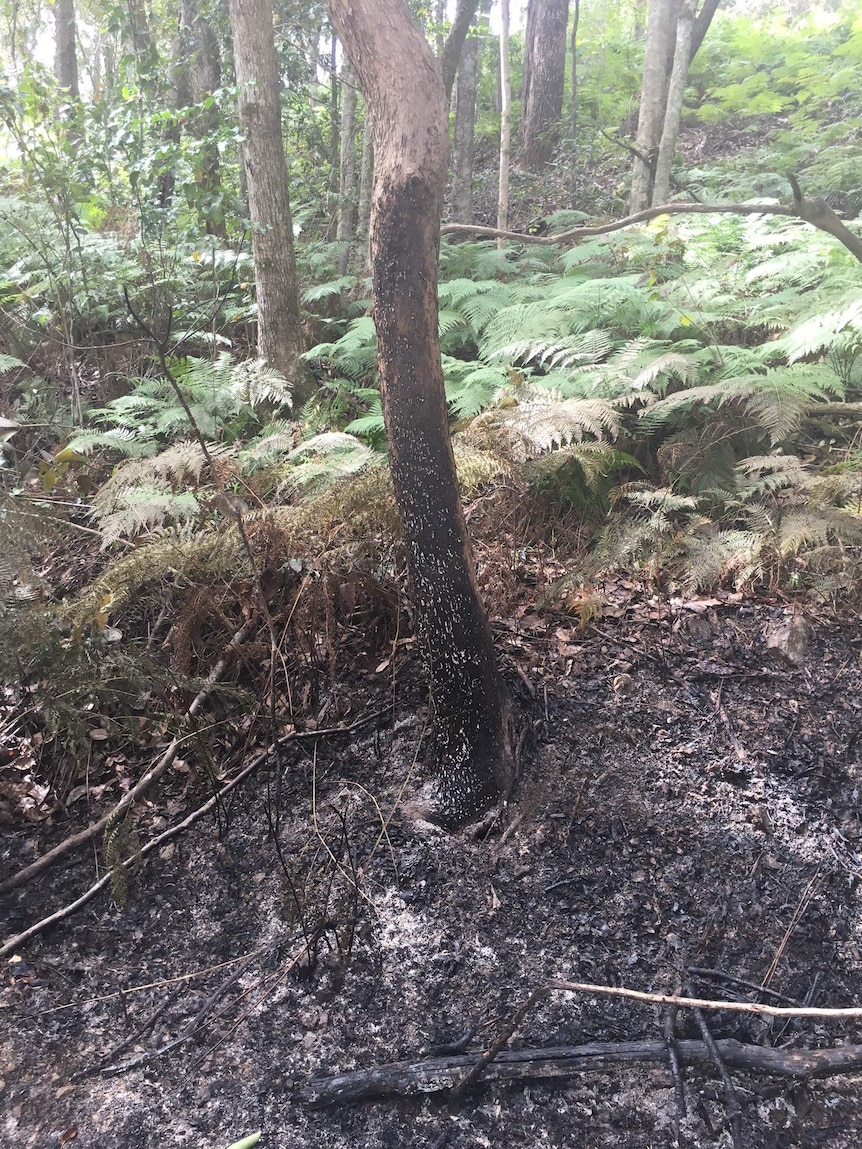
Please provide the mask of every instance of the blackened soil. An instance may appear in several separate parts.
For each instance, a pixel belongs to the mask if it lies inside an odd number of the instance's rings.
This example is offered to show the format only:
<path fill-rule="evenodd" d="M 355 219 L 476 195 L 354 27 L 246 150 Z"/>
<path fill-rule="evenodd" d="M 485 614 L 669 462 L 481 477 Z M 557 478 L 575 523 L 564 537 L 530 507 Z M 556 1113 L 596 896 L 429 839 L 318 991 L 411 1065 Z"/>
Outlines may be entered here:
<path fill-rule="evenodd" d="M 680 1118 L 667 1066 L 635 1063 L 550 1085 L 533 1082 L 479 1089 L 449 1109 L 441 1097 L 396 1099 L 313 1111 L 291 1098 L 295 1081 L 410 1057 L 474 1030 L 469 1049 L 483 1049 L 529 992 L 552 977 L 673 992 L 689 969 L 698 994 L 746 999 L 744 981 L 820 1007 L 862 1002 L 859 799 L 862 692 L 859 627 L 835 613 L 810 617 L 814 632 L 800 667 L 766 650 L 765 634 L 785 609 L 727 599 L 708 604 L 633 604 L 582 635 L 570 620 L 527 614 L 497 634 L 506 657 L 522 666 L 535 692 L 536 745 L 514 805 L 487 837 L 447 836 L 422 821 L 410 804 L 429 768 L 422 760 L 425 711 L 408 650 L 397 667 L 395 720 L 379 719 L 348 738 L 328 737 L 288 745 L 278 768 L 243 785 L 217 819 L 198 822 L 133 876 L 124 910 L 104 894 L 26 947 L 3 972 L 0 1020 L 0 1142 L 23 1149 L 63 1145 L 131 1149 L 168 1146 L 220 1149 L 260 1128 L 262 1146 L 289 1149 L 443 1145 L 588 1147 L 731 1146 L 726 1100 L 715 1070 L 686 1068 L 687 1119 Z M 734 1072 L 746 1149 L 856 1147 L 862 1137 L 862 1074 L 796 1085 Z M 552 997 L 528 1014 L 511 1041 L 517 1047 L 660 1038 L 664 1015 L 653 1005 L 584 994 Z M 823 1048 L 862 1041 L 862 1024 L 769 1019 L 724 1012 L 709 1016 L 714 1035 L 781 1047 Z M 78 897 L 95 878 L 92 848 L 4 901 L 7 935 Z M 0 851 L 4 874 L 32 859 L 63 828 L 9 834 Z M 354 713 L 379 711 L 393 695 L 392 666 L 357 691 Z M 137 812 L 143 837 L 170 819 L 173 780 Z M 676 1033 L 698 1037 L 694 1018 L 681 1011 Z"/>

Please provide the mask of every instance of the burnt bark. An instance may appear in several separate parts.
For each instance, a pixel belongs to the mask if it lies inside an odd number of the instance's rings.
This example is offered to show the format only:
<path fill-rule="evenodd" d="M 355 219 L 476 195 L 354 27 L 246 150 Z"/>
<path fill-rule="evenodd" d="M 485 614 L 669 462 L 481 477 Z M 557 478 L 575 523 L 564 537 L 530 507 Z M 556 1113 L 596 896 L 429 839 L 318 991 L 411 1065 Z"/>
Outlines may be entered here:
<path fill-rule="evenodd" d="M 519 162 L 528 171 L 538 172 L 551 160 L 559 142 L 562 112 L 569 0 L 529 0 L 525 39 L 523 79 L 521 96 L 520 147 Z"/>
<path fill-rule="evenodd" d="M 372 115 L 375 158 L 375 184 L 371 231 L 372 272 L 382 398 L 394 490 L 402 522 L 415 623 L 427 671 L 435 712 L 439 768 L 435 815 L 444 825 L 457 826 L 510 790 L 515 756 L 510 731 L 510 703 L 496 666 L 492 641 L 477 589 L 472 554 L 459 495 L 449 429 L 438 336 L 437 279 L 440 222 L 447 169 L 448 138 L 447 109 L 440 67 L 402 0 L 329 0 L 330 15 L 354 68 Z"/>
<path fill-rule="evenodd" d="M 299 310 L 297 278 L 280 111 L 280 92 L 271 3 L 267 0 L 230 0 L 239 118 L 244 137 L 242 156 L 247 182 L 258 312 L 258 346 L 260 355 L 292 382 L 295 399 L 302 401 L 308 394 L 308 373 L 300 358 L 304 349 Z"/>
<path fill-rule="evenodd" d="M 301 1082 L 293 1093 L 297 1101 L 311 1105 L 344 1105 L 399 1095 L 409 1096 L 457 1089 L 467 1073 L 480 1061 L 481 1053 L 464 1053 L 388 1064 Z M 513 1050 L 503 1050 L 483 1071 L 481 1083 L 566 1079 L 581 1073 L 602 1071 L 622 1063 L 668 1061 L 665 1041 L 641 1040 L 625 1042 L 594 1042 L 580 1046 Z M 862 1045 L 851 1045 L 821 1050 L 777 1049 L 737 1041 L 731 1038 L 715 1042 L 725 1064 L 751 1073 L 802 1081 L 858 1071 L 862 1063 Z M 689 1063 L 709 1063 L 712 1055 L 703 1040 L 685 1039 L 676 1042 L 681 1057 Z"/>

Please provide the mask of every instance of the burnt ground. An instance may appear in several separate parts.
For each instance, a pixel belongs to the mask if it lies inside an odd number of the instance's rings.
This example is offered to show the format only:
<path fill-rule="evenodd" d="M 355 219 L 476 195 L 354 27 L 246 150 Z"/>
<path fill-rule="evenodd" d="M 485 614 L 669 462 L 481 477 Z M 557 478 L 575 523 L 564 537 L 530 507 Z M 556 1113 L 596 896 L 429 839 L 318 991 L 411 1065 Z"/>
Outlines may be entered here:
<path fill-rule="evenodd" d="M 517 661 L 535 692 L 536 744 L 514 805 L 488 836 L 446 835 L 420 820 L 409 804 L 423 776 L 424 701 L 412 646 L 400 646 L 396 666 L 352 677 L 353 715 L 375 714 L 394 696 L 396 710 L 347 736 L 323 736 L 285 745 L 277 770 L 262 772 L 232 793 L 219 817 L 201 821 L 148 860 L 130 883 L 125 909 L 104 895 L 28 945 L 3 972 L 0 1020 L 0 1142 L 23 1149 L 52 1146 L 221 1148 L 260 1128 L 262 1147 L 348 1149 L 375 1146 L 467 1146 L 720 1147 L 731 1145 L 724 1094 L 713 1067 L 686 1067 L 689 1116 L 680 1125 L 666 1065 L 635 1063 L 547 1082 L 482 1087 L 448 1109 L 443 1096 L 396 1099 L 314 1110 L 291 1097 L 296 1081 L 418 1055 L 476 1028 L 468 1048 L 481 1050 L 533 988 L 554 977 L 672 993 L 686 966 L 719 973 L 691 977 L 703 996 L 744 999 L 739 978 L 817 1007 L 852 1005 L 862 1001 L 859 792 L 862 743 L 862 635 L 853 615 L 807 609 L 813 632 L 799 667 L 766 649 L 767 629 L 788 615 L 785 605 L 726 596 L 681 605 L 634 595 L 582 634 L 572 620 L 526 610 L 497 634 L 507 659 Z M 862 1133 L 862 1073 L 804 1084 L 734 1072 L 746 1149 L 856 1147 Z M 663 1014 L 655 1005 L 589 995 L 556 996 L 530 1011 L 511 1041 L 514 1048 L 661 1037 Z M 778 1047 L 825 1048 L 862 1041 L 862 1023 L 768 1018 L 725 1012 L 709 1016 L 714 1035 Z M 6 935 L 75 899 L 95 877 L 93 847 L 2 902 Z M 0 853 L 6 875 L 75 826 L 8 829 Z M 137 814 L 142 838 L 177 819 L 188 777 L 176 772 Z M 695 1020 L 683 1010 L 676 1021 L 679 1036 L 698 1037 Z M 158 1054 L 197 1018 L 203 1024 L 185 1043 Z"/>

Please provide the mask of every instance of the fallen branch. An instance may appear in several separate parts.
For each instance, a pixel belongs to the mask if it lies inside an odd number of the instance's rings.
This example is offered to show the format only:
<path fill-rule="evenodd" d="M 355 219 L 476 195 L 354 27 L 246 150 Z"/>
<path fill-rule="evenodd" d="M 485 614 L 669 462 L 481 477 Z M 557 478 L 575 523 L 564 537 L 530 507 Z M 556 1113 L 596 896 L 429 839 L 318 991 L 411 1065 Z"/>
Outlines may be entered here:
<path fill-rule="evenodd" d="M 0 895 L 6 894 L 24 885 L 44 872 L 65 856 L 97 837 L 113 821 L 140 798 L 165 774 L 172 764 L 184 739 L 178 736 L 174 738 L 159 759 L 107 814 L 81 831 L 66 838 L 55 847 L 32 863 L 0 883 Z M 247 636 L 253 624 L 247 623 L 234 634 L 220 660 L 212 670 L 205 683 L 188 708 L 185 717 L 186 721 L 194 716 L 206 700 L 229 664 L 229 655 Z"/>
<path fill-rule="evenodd" d="M 475 1053 L 410 1062 L 404 1061 L 302 1082 L 294 1091 L 294 1099 L 309 1105 L 345 1104 L 397 1095 L 404 1096 L 457 1089 L 468 1073 L 486 1057 L 484 1053 Z M 663 1040 L 613 1043 L 591 1043 L 579 1046 L 502 1051 L 483 1066 L 481 1081 L 516 1081 L 566 1078 L 585 1071 L 602 1070 L 619 1063 L 643 1061 L 667 1063 L 667 1046 Z M 741 1043 L 731 1038 L 715 1042 L 724 1064 L 756 1074 L 772 1075 L 804 1081 L 862 1069 L 862 1046 L 857 1045 L 816 1051 L 779 1049 Z M 704 1041 L 687 1039 L 677 1042 L 681 1059 L 690 1062 L 711 1063 L 712 1056 Z"/>
<path fill-rule="evenodd" d="M 718 1000 L 676 995 L 670 995 L 588 983 L 556 981 L 544 986 L 544 992 L 549 993 L 555 990 L 620 997 L 646 1002 L 686 1008 L 716 1010 L 756 1014 L 771 1017 L 807 1017 L 838 1020 L 862 1018 L 862 1007 L 825 1008 L 805 1006 L 779 1006 L 747 1002 Z M 532 995 L 534 1001 L 541 990 Z"/>
<path fill-rule="evenodd" d="M 799 185 L 789 176 L 794 192 L 793 205 L 769 204 L 722 203 L 707 204 L 686 202 L 675 202 L 650 208 L 603 225 L 577 227 L 555 235 L 537 236 L 483 226 L 462 224 L 446 224 L 441 229 L 441 235 L 470 235 L 482 238 L 512 239 L 522 244 L 552 245 L 577 242 L 582 239 L 608 234 L 664 215 L 687 214 L 721 214 L 768 215 L 799 219 L 837 239 L 862 263 L 862 239 L 850 231 L 827 203 L 820 199 L 807 200 L 797 194 Z"/>

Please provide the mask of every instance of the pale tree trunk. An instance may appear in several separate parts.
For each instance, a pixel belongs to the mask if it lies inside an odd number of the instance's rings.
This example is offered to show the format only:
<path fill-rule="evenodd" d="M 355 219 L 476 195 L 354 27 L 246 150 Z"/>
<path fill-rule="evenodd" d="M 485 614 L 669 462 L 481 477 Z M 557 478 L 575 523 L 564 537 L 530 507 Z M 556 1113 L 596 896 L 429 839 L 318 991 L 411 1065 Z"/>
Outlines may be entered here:
<path fill-rule="evenodd" d="M 258 314 L 258 347 L 260 355 L 292 383 L 295 399 L 302 402 L 308 393 L 308 374 L 299 356 L 304 351 L 299 309 L 297 279 L 280 110 L 278 67 L 275 46 L 272 8 L 269 0 L 230 0 L 239 119 L 243 135 L 242 155 L 247 184 Z"/>
<path fill-rule="evenodd" d="M 696 0 L 682 0 L 677 26 L 673 66 L 668 91 L 664 120 L 656 163 L 655 175 L 651 198 L 651 206 L 665 203 L 669 197 L 672 164 L 679 132 L 689 67 L 691 42 Z"/>
<path fill-rule="evenodd" d="M 529 0 L 525 38 L 523 82 L 521 93 L 521 110 L 519 164 L 528 171 L 539 172 L 551 160 L 558 145 L 562 113 L 569 0 Z"/>
<path fill-rule="evenodd" d="M 329 176 L 328 187 L 328 209 L 329 221 L 326 239 L 333 241 L 336 235 L 338 214 L 337 205 L 337 195 L 339 183 L 340 143 L 340 110 L 338 77 L 337 73 L 338 45 L 337 37 L 333 34 L 330 40 L 329 65 L 330 106 Z"/>
<path fill-rule="evenodd" d="M 574 0 L 574 9 L 572 29 L 570 41 L 571 83 L 571 98 L 569 123 L 573 152 L 576 150 L 579 121 L 578 40 L 580 16 L 580 0 Z"/>
<path fill-rule="evenodd" d="M 475 17 L 478 6 L 478 0 L 459 0 L 452 25 L 440 52 L 444 89 L 448 101 L 451 95 L 462 52 L 472 23 Z M 489 7 L 483 2 L 483 9 Z"/>
<path fill-rule="evenodd" d="M 54 0 L 55 34 L 55 55 L 54 60 L 55 74 L 59 87 L 69 92 L 69 98 L 76 101 L 79 97 L 79 79 L 76 46 L 76 18 L 74 0 Z"/>
<path fill-rule="evenodd" d="M 489 629 L 478 596 L 471 550 L 458 490 L 449 430 L 438 335 L 437 278 L 440 221 L 447 170 L 448 135 L 447 110 L 440 67 L 403 0 L 328 0 L 331 17 L 353 65 L 372 113 L 375 149 L 375 184 L 372 229 L 374 304 L 383 405 L 394 491 L 402 521 L 415 623 L 428 674 L 436 718 L 439 770 L 436 815 L 445 825 L 458 825 L 508 791 L 513 780 L 514 758 L 508 716 L 511 706 L 498 674 Z"/>
<path fill-rule="evenodd" d="M 463 48 L 457 75 L 455 125 L 453 157 L 453 215 L 456 220 L 473 223 L 473 174 L 476 102 L 477 98 L 479 46 L 478 38 L 473 36 L 467 38 Z"/>
<path fill-rule="evenodd" d="M 634 213 L 649 207 L 654 174 L 654 167 L 664 119 L 668 79 L 668 62 L 671 58 L 679 0 L 649 0 L 643 76 L 636 143 L 638 153 L 633 162 L 630 204 L 630 211 Z"/>
<path fill-rule="evenodd" d="M 509 186 L 509 178 L 511 139 L 511 90 L 509 33 L 510 25 L 509 0 L 500 0 L 500 17 L 501 23 L 500 42 L 500 98 L 501 116 L 498 195 L 497 228 L 501 230 L 508 230 Z M 505 240 L 498 238 L 498 247 L 501 251 L 505 246 Z"/>
<path fill-rule="evenodd" d="M 571 76 L 571 97 L 569 126 L 571 141 L 571 146 L 569 162 L 570 166 L 570 190 L 572 198 L 572 207 L 575 208 L 578 146 L 579 111 L 578 52 L 578 38 L 580 14 L 580 0 L 574 0 L 574 13 L 570 44 Z"/>
<path fill-rule="evenodd" d="M 357 212 L 356 247 L 355 263 L 358 271 L 364 270 L 368 263 L 371 207 L 374 171 L 374 156 L 373 135 L 370 114 L 366 111 L 363 133 L 358 205 Z"/>
<path fill-rule="evenodd" d="M 442 30 L 442 23 L 445 18 L 447 5 L 446 0 L 435 0 L 434 9 L 435 37 L 435 44 L 437 57 L 442 57 L 445 40 Z"/>
<path fill-rule="evenodd" d="M 355 75 L 347 64 L 342 71 L 342 95 L 338 218 L 336 238 L 343 246 L 339 255 L 339 274 L 346 274 L 350 261 L 350 248 L 355 232 L 357 211 L 356 198 L 356 145 L 357 123 L 357 97 Z"/>

